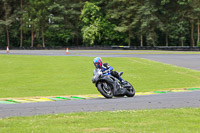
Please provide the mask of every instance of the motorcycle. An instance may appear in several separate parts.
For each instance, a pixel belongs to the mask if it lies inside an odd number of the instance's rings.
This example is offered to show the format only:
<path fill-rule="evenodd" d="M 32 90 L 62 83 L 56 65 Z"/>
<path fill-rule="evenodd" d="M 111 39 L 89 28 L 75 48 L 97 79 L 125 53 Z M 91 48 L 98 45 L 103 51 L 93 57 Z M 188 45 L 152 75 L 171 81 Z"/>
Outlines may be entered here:
<path fill-rule="evenodd" d="M 135 89 L 133 87 L 128 81 L 124 81 L 123 84 L 115 77 L 113 76 L 109 73 L 103 74 L 101 70 L 99 69 L 94 69 L 93 74 L 92 81 L 96 86 L 99 92 L 106 98 L 112 98 L 113 96 L 118 97 L 122 97 L 126 96 L 129 97 L 133 97 L 135 94 Z M 119 75 L 121 76 L 123 73 L 124 72 L 120 72 Z"/>

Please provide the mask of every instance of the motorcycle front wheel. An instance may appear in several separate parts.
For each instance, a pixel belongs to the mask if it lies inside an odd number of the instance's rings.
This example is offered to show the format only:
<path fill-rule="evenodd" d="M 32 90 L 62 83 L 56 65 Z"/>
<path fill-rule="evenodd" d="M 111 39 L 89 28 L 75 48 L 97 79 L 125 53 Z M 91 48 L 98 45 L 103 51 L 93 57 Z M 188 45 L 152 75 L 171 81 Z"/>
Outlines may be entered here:
<path fill-rule="evenodd" d="M 113 96 L 113 91 L 111 85 L 110 85 L 105 82 L 100 82 L 97 84 L 97 88 L 100 93 L 106 98 L 112 98 Z"/>
<path fill-rule="evenodd" d="M 128 82 L 126 80 L 127 84 L 131 87 L 127 88 L 126 94 L 124 94 L 128 97 L 133 97 L 135 94 L 135 90 L 133 86 Z"/>

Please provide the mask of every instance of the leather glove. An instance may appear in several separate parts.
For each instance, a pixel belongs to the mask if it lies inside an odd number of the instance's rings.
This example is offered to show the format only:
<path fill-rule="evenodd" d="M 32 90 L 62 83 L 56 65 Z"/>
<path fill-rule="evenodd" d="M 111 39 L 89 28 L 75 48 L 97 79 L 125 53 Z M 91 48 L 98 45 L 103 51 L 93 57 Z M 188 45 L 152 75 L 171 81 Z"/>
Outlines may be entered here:
<path fill-rule="evenodd" d="M 106 70 L 102 73 L 110 73 L 110 72 L 109 68 L 108 70 Z"/>

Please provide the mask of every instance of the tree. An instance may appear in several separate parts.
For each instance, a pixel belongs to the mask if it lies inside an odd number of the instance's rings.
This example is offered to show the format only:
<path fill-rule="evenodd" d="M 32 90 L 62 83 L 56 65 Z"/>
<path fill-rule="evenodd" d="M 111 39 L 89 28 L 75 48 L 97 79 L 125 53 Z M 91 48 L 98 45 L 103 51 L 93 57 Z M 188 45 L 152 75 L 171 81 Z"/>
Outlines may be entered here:
<path fill-rule="evenodd" d="M 108 7 L 110 7 L 110 10 L 108 10 L 109 15 L 108 15 L 110 19 L 114 19 L 116 24 L 115 30 L 122 33 L 126 33 L 127 35 L 128 36 L 124 38 L 124 41 L 129 44 L 128 45 L 129 47 L 131 44 L 131 39 L 133 39 L 136 33 L 137 32 L 133 32 L 136 26 L 134 21 L 135 21 L 134 19 L 136 15 L 136 11 L 138 10 L 138 3 L 136 1 L 126 0 L 120 1 L 122 0 L 113 0 L 112 2 L 108 3 Z"/>
<path fill-rule="evenodd" d="M 70 37 L 72 38 L 70 38 L 73 44 L 80 45 L 80 41 L 82 37 L 81 32 L 81 22 L 80 18 L 81 12 L 82 9 L 84 4 L 84 0 L 74 0 L 72 1 L 68 0 L 68 2 L 65 2 L 65 9 L 64 18 L 64 22 L 66 29 L 70 31 Z"/>
<path fill-rule="evenodd" d="M 199 22 L 200 16 L 200 0 L 191 0 L 190 3 L 190 5 L 192 9 L 191 15 L 193 16 L 191 16 L 194 20 L 194 22 L 197 26 L 197 43 L 195 44 L 199 45 L 200 39 L 200 25 L 199 27 L 200 23 L 200 20 Z"/>
<path fill-rule="evenodd" d="M 25 7 L 25 13 L 23 15 L 24 21 L 26 21 L 25 28 L 26 31 L 31 31 L 31 36 L 32 40 L 31 43 L 31 47 L 35 46 L 34 45 L 34 40 L 37 33 L 39 37 L 40 32 L 41 34 L 42 42 L 42 46 L 45 47 L 45 32 L 46 26 L 48 23 L 49 15 L 48 10 L 47 10 L 50 3 L 50 0 L 29 0 L 29 4 Z"/>
<path fill-rule="evenodd" d="M 48 40 L 52 40 L 52 38 L 55 42 L 55 43 L 57 46 L 56 42 L 60 42 L 61 44 L 65 45 L 69 45 L 69 43 L 72 45 L 80 45 L 81 35 L 81 24 L 80 17 L 81 11 L 83 4 L 81 0 L 72 0 L 74 1 L 66 0 L 55 0 L 49 7 L 48 9 L 51 15 L 50 16 L 50 24 L 47 26 L 49 27 L 47 37 Z M 55 36 L 55 32 L 56 30 L 56 34 Z M 49 41 L 49 43 L 53 43 L 51 42 Z M 54 40 L 56 40 L 57 38 L 57 41 Z"/>
<path fill-rule="evenodd" d="M 16 9 L 11 5 L 15 4 L 16 1 L 11 1 L 1 0 L 0 3 L 2 3 L 3 7 L 2 13 L 3 12 L 1 17 L 0 24 L 0 25 L 5 26 L 7 39 L 7 46 L 10 47 L 10 37 L 9 28 L 16 19 L 17 15 L 17 9 Z"/>
<path fill-rule="evenodd" d="M 23 27 L 22 29 L 23 25 L 23 14 L 22 16 L 23 10 L 23 0 L 20 0 L 20 7 L 21 11 L 20 24 L 21 25 L 20 30 L 20 47 L 24 46 L 23 45 Z"/>
<path fill-rule="evenodd" d="M 198 27 L 198 23 L 200 15 L 200 1 L 198 0 L 190 0 L 186 1 L 180 0 L 178 1 L 179 5 L 182 5 L 180 6 L 184 7 L 184 11 L 183 16 L 186 20 L 187 19 L 188 22 L 190 22 L 190 39 L 191 37 L 190 46 L 193 47 L 194 47 L 195 43 L 194 36 L 194 27 L 196 23 L 197 25 L 197 29 Z M 199 30 L 198 28 L 197 31 Z M 198 42 L 198 39 L 197 40 Z"/>
<path fill-rule="evenodd" d="M 83 27 L 81 31 L 82 31 L 83 37 L 83 42 L 86 43 L 90 43 L 88 44 L 93 45 L 95 40 L 96 40 L 96 38 L 100 39 L 99 29 L 100 21 L 102 20 L 101 11 L 100 13 L 100 8 L 93 3 L 87 2 L 85 2 L 85 4 L 82 11 L 81 10 L 81 15 L 80 17 L 82 21 L 84 26 Z"/>
<path fill-rule="evenodd" d="M 160 7 L 160 14 L 158 14 L 158 16 L 163 25 L 162 30 L 164 33 L 165 31 L 165 46 L 169 46 L 169 32 L 170 24 L 170 20 L 172 17 L 174 8 L 174 4 L 172 0 L 162 0 L 160 4 L 161 4 Z"/>
<path fill-rule="evenodd" d="M 34 44 L 35 34 L 38 29 L 37 25 L 38 25 L 39 22 L 36 16 L 37 12 L 38 11 L 34 8 L 36 5 L 34 1 L 35 0 L 29 0 L 29 4 L 24 8 L 23 19 L 25 23 L 23 28 L 26 33 L 30 31 L 31 33 L 31 47 L 34 47 Z"/>
<path fill-rule="evenodd" d="M 163 24 L 159 18 L 157 14 L 158 14 L 160 5 L 160 2 L 155 0 L 155 1 L 144 0 L 142 4 L 139 5 L 142 6 L 138 9 L 137 16 L 140 21 L 140 29 L 141 33 L 145 35 L 147 41 L 147 45 L 156 46 L 157 42 L 158 36 L 156 32 L 156 30 L 161 30 L 163 28 Z M 141 0 L 140 4 L 142 2 Z"/>
<path fill-rule="evenodd" d="M 81 19 L 83 23 L 82 33 L 83 35 L 83 39 L 84 43 L 92 45 L 95 43 L 103 45 L 113 45 L 114 43 L 113 41 L 117 42 L 121 39 L 123 35 L 119 33 L 120 32 L 114 30 L 116 27 L 116 25 L 112 23 L 107 19 L 106 14 L 104 16 L 101 10 L 102 9 L 93 3 L 87 2 L 86 2 L 81 13 Z"/>
<path fill-rule="evenodd" d="M 38 20 L 38 25 L 39 29 L 41 29 L 42 42 L 42 46 L 45 47 L 45 33 L 47 26 L 49 22 L 48 19 L 49 21 L 49 16 L 50 14 L 48 10 L 49 5 L 51 4 L 50 1 L 51 0 L 33 0 L 35 1 L 35 5 L 37 12 L 36 16 Z"/>
<path fill-rule="evenodd" d="M 31 41 L 31 47 L 34 47 L 36 42 L 40 47 L 52 46 L 83 45 L 81 44 L 100 45 L 114 45 L 118 44 L 121 45 L 125 43 L 130 46 L 156 46 L 164 44 L 166 46 L 172 45 L 173 46 L 185 46 L 189 45 L 192 47 L 200 44 L 200 0 L 163 0 L 159 1 L 155 0 L 114 0 L 110 1 L 106 0 L 89 0 L 89 2 L 84 2 L 87 0 L 19 0 L 21 1 L 14 0 L 10 1 L 6 0 L 0 0 L 0 4 L 2 8 L 0 8 L 0 45 L 2 46 L 6 44 L 10 46 L 28 46 Z"/>

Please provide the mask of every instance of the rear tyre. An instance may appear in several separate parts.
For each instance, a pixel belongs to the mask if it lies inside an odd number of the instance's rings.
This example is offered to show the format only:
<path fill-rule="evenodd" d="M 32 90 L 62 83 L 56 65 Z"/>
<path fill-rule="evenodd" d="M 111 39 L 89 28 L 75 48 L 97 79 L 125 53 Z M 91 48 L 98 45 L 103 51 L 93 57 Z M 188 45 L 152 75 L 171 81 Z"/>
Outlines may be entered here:
<path fill-rule="evenodd" d="M 111 85 L 110 85 L 105 82 L 100 82 L 97 84 L 97 88 L 100 93 L 106 98 L 112 98 L 113 96 L 113 91 Z"/>
<path fill-rule="evenodd" d="M 133 86 L 128 82 L 126 80 L 127 84 L 131 87 L 127 88 L 127 90 L 125 94 L 127 97 L 133 97 L 135 94 L 135 90 Z"/>

